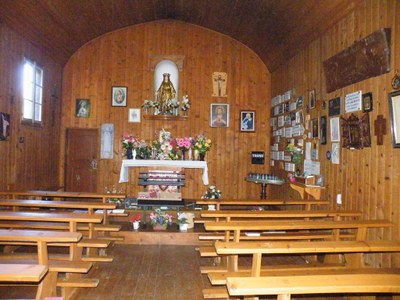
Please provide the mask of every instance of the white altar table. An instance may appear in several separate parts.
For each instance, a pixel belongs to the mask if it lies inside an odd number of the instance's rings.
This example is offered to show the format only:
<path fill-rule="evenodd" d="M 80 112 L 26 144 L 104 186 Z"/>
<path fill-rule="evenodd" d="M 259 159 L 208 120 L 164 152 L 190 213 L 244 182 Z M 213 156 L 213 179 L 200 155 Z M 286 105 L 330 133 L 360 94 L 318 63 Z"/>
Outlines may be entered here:
<path fill-rule="evenodd" d="M 207 161 L 178 160 L 138 160 L 132 159 L 130 160 L 123 160 L 120 172 L 120 176 L 119 183 L 129 182 L 129 168 L 132 167 L 171 167 L 190 168 L 203 169 L 202 180 L 204 185 L 209 185 Z"/>

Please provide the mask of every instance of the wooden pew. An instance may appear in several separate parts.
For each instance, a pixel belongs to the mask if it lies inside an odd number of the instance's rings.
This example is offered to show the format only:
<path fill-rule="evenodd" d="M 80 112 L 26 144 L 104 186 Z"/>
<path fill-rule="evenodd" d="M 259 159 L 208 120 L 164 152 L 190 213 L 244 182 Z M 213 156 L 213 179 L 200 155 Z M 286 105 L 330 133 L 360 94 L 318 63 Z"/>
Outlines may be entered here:
<path fill-rule="evenodd" d="M 241 220 L 246 219 L 306 219 L 325 219 L 340 220 L 344 218 L 357 218 L 361 216 L 361 212 L 357 211 L 332 211 L 328 210 L 324 211 L 299 211 L 295 210 L 285 211 L 237 211 L 226 210 L 222 211 L 209 211 L 200 213 L 202 217 L 215 218 L 216 220 L 223 219 L 230 222 L 232 218 Z M 302 232 L 304 233 L 286 234 L 288 233 L 280 234 L 272 234 L 248 237 L 249 236 L 240 235 L 240 240 L 246 239 L 249 240 L 274 240 L 278 239 L 295 240 L 323 239 L 330 238 L 329 234 L 319 232 L 316 234 L 308 232 Z M 228 237 L 219 233 L 207 233 L 209 234 L 199 235 L 199 240 L 219 240 L 224 239 L 227 241 Z M 216 256 L 216 254 L 210 246 L 203 246 L 199 248 L 201 256 Z M 353 236 L 345 234 L 348 238 Z"/>
<path fill-rule="evenodd" d="M 287 254 L 326 254 L 339 253 L 345 255 L 346 267 L 356 268 L 365 267 L 363 256 L 365 253 L 380 252 L 400 252 L 400 241 L 311 241 L 307 242 L 215 242 L 216 253 L 224 255 L 252 255 L 253 258 L 251 270 L 247 270 L 239 272 L 229 272 L 209 273 L 208 275 L 212 284 L 224 284 L 223 279 L 229 277 L 258 276 L 273 275 L 270 273 L 276 273 L 278 268 L 276 266 L 269 269 L 269 267 L 262 268 L 261 263 L 262 256 L 278 254 L 282 255 Z M 361 253 L 356 259 L 347 259 L 349 253 Z M 292 272 L 297 268 L 289 269 L 286 265 L 283 271 Z M 303 273 L 307 268 L 300 265 L 300 269 Z M 314 268 L 308 268 L 309 270 Z"/>
<path fill-rule="evenodd" d="M 331 240 L 340 240 L 342 230 L 356 230 L 355 237 L 356 240 L 365 240 L 367 235 L 367 230 L 370 228 L 378 228 L 393 227 L 392 223 L 386 220 L 362 220 L 336 221 L 306 220 L 275 220 L 271 221 L 246 221 L 216 222 L 205 223 L 205 229 L 211 231 L 225 231 L 225 241 L 231 241 L 231 232 L 233 232 L 233 242 L 239 242 L 240 240 L 242 231 L 290 231 L 309 230 L 317 233 L 321 230 L 326 231 L 331 231 Z M 229 260 L 228 270 L 236 271 L 238 267 L 237 264 L 237 256 L 232 256 Z M 201 267 L 202 274 L 211 270 L 215 271 L 214 268 Z M 214 249 L 209 249 L 207 253 L 209 256 Z"/>
<path fill-rule="evenodd" d="M 311 230 L 357 229 L 357 233 L 356 240 L 364 240 L 366 236 L 368 228 L 379 228 L 392 227 L 393 225 L 390 221 L 382 219 L 383 220 L 359 220 L 333 221 L 327 220 L 323 221 L 319 220 L 285 220 L 251 221 L 212 222 L 206 223 L 204 228 L 208 231 L 224 231 L 229 238 L 230 232 L 233 232 L 234 241 L 237 242 L 240 240 L 240 233 L 243 231 L 263 231 L 267 230 L 274 231 Z"/>
<path fill-rule="evenodd" d="M 93 265 L 91 263 L 73 260 L 62 262 L 53 262 L 49 260 L 48 251 L 48 246 L 54 243 L 66 243 L 75 244 L 80 241 L 82 237 L 82 233 L 72 232 L 46 231 L 20 230 L 0 230 L 0 244 L 8 244 L 19 245 L 29 243 L 29 244 L 34 243 L 37 247 L 37 252 L 36 259 L 32 260 L 5 259 L 1 257 L 0 262 L 4 264 L 15 264 L 24 263 L 44 265 L 49 271 L 48 273 L 39 285 L 36 297 L 38 299 L 42 299 L 47 296 L 55 296 L 58 283 L 57 278 L 59 273 L 87 273 Z M 91 279 L 89 280 L 81 280 L 80 286 L 86 286 L 90 287 L 98 285 L 98 279 Z"/>
<path fill-rule="evenodd" d="M 199 200 L 196 200 L 196 204 L 201 205 L 215 205 L 217 210 L 221 210 L 222 206 L 294 206 L 303 206 L 303 210 L 310 210 L 312 206 L 319 205 L 327 205 L 331 202 L 323 200 L 280 200 L 276 199 L 258 200 L 251 200 L 245 199 L 241 200 L 223 199 L 203 199 Z"/>
<path fill-rule="evenodd" d="M 107 215 L 107 210 L 114 209 L 116 208 L 116 204 L 112 203 L 103 203 L 87 201 L 85 202 L 79 201 L 54 201 L 32 200 L 25 200 L 21 199 L 15 200 L 0 200 L 0 207 L 11 207 L 15 211 L 20 211 L 20 208 L 45 208 L 68 209 L 78 209 L 87 211 L 89 215 L 93 215 L 95 212 L 95 210 L 103 210 L 103 225 L 99 225 L 89 224 L 89 228 L 91 226 L 93 227 L 91 231 L 94 237 L 96 236 L 96 232 L 101 231 L 105 232 L 114 231 L 119 231 L 122 227 L 118 225 L 105 224 L 104 221 Z M 85 227 L 79 226 L 78 229 L 81 230 L 91 230 Z M 41 228 L 46 229 L 43 225 Z"/>
<path fill-rule="evenodd" d="M 255 278 L 253 277 L 235 277 L 227 279 L 227 287 L 230 295 L 239 296 L 247 296 L 243 299 L 256 299 L 252 296 L 263 295 L 277 295 L 277 300 L 291 300 L 291 295 L 304 294 L 343 294 L 366 293 L 370 294 L 387 293 L 400 293 L 400 273 L 393 273 L 383 274 L 379 272 L 375 273 L 368 270 L 353 274 L 344 274 L 324 275 L 318 274 L 310 275 L 286 276 L 268 276 Z"/>
<path fill-rule="evenodd" d="M 109 193 L 101 194 L 97 193 L 77 192 L 53 191 L 33 190 L 28 191 L 12 191 L 0 192 L 0 195 L 3 195 L 11 197 L 11 199 L 16 199 L 21 196 L 24 197 L 26 196 L 33 197 L 38 200 L 44 198 L 54 198 L 63 199 L 68 198 L 101 199 L 102 203 L 106 203 L 109 198 L 124 199 L 127 197 L 122 194 L 115 194 Z"/>
<path fill-rule="evenodd" d="M 400 252 L 400 241 L 317 241 L 313 242 L 216 242 L 215 247 L 218 254 L 229 255 L 253 255 L 251 269 L 240 270 L 221 272 L 212 272 L 208 273 L 208 277 L 212 285 L 225 285 L 232 278 L 240 278 L 240 280 L 235 282 L 243 282 L 241 279 L 248 277 L 257 280 L 261 276 L 290 276 L 290 278 L 306 274 L 319 275 L 336 275 L 351 272 L 357 274 L 360 267 L 365 267 L 363 257 L 364 253 L 379 252 Z M 261 266 L 262 255 L 285 254 L 331 254 L 333 253 L 347 254 L 352 253 L 357 253 L 361 254 L 353 259 L 346 258 L 347 264 L 344 266 L 349 269 L 327 266 L 302 265 L 290 267 L 286 266 Z M 204 295 L 211 298 L 216 295 L 220 295 L 227 291 L 225 288 L 210 289 L 204 290 Z M 376 274 L 375 270 L 372 269 L 371 274 Z M 250 293 L 245 295 L 249 296 L 254 295 Z M 231 295 L 243 295 L 235 293 Z"/>
<path fill-rule="evenodd" d="M 102 215 L 95 214 L 93 215 L 70 213 L 50 213 L 28 212 L 18 212 L 0 211 L 0 225 L 4 228 L 13 228 L 14 223 L 17 228 L 22 224 L 28 228 L 30 224 L 25 222 L 43 222 L 68 223 L 68 230 L 71 232 L 77 232 L 78 223 L 84 223 L 88 224 L 95 223 L 102 223 Z M 82 259 L 82 248 L 86 247 L 87 248 L 93 247 L 100 248 L 107 248 L 110 242 L 105 240 L 97 239 L 93 239 L 93 233 L 89 231 L 89 239 L 82 239 L 79 243 L 70 245 L 70 259 Z M 7 223 L 1 223 L 5 221 Z"/>
<path fill-rule="evenodd" d="M 34 200 L 39 200 L 47 198 L 62 199 L 66 199 L 73 198 L 90 200 L 93 199 L 100 199 L 102 203 L 108 203 L 107 199 L 111 198 L 120 199 L 125 199 L 127 196 L 120 194 L 113 194 L 109 193 L 103 194 L 92 193 L 76 192 L 51 191 L 31 190 L 33 191 L 17 191 L 13 192 L 9 191 L 5 192 L 0 192 L 0 196 L 1 195 L 8 197 L 12 199 L 17 199 L 22 197 L 26 198 L 27 197 L 36 199 Z M 104 212 L 104 218 L 103 220 L 104 224 L 108 224 L 108 214 Z M 127 214 L 119 214 L 116 216 L 127 216 Z"/>
<path fill-rule="evenodd" d="M 306 211 L 298 210 L 270 211 L 258 211 L 236 210 L 220 210 L 218 211 L 206 211 L 201 213 L 201 217 L 220 219 L 225 219 L 225 221 L 230 221 L 233 219 L 276 219 L 315 218 L 330 218 L 335 220 L 339 220 L 345 217 L 349 217 L 356 218 L 362 215 L 360 211 L 347 211 L 325 210 L 316 210 L 312 211 L 304 210 Z"/>

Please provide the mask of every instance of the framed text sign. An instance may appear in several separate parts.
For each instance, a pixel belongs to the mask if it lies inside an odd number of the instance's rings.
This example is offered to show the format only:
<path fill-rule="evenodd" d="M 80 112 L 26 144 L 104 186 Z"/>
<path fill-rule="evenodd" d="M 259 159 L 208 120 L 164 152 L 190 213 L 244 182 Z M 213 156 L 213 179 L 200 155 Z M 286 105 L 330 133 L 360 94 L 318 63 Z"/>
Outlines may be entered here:
<path fill-rule="evenodd" d="M 399 148 L 400 146 L 400 91 L 389 93 L 388 97 L 391 122 L 391 127 L 392 137 L 393 147 Z"/>

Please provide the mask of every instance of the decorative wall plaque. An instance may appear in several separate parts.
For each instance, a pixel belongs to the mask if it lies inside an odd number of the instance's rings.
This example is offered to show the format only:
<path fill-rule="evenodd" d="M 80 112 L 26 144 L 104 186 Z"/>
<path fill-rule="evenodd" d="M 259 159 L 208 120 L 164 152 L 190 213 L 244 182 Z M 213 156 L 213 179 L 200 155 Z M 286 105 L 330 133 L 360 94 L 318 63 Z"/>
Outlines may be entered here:
<path fill-rule="evenodd" d="M 351 148 L 360 149 L 366 147 L 370 147 L 371 145 L 369 115 L 366 113 L 360 118 L 353 114 L 347 119 L 341 117 L 341 124 L 342 148 Z"/>
<path fill-rule="evenodd" d="M 323 66 L 326 79 L 326 89 L 328 93 L 351 84 L 376 76 L 386 73 L 390 71 L 390 46 L 391 28 L 381 28 L 368 36 L 356 42 L 351 46 L 323 62 Z"/>

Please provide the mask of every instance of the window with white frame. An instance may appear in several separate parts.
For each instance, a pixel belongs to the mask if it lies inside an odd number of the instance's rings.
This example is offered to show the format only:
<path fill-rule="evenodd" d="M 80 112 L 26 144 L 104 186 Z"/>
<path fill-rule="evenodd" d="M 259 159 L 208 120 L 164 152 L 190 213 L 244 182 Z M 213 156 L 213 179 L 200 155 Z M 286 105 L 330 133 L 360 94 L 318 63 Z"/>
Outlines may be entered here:
<path fill-rule="evenodd" d="M 26 121 L 40 124 L 42 120 L 42 105 L 43 83 L 43 69 L 38 66 L 35 61 L 25 59 L 24 63 L 23 72 L 23 120 Z"/>

